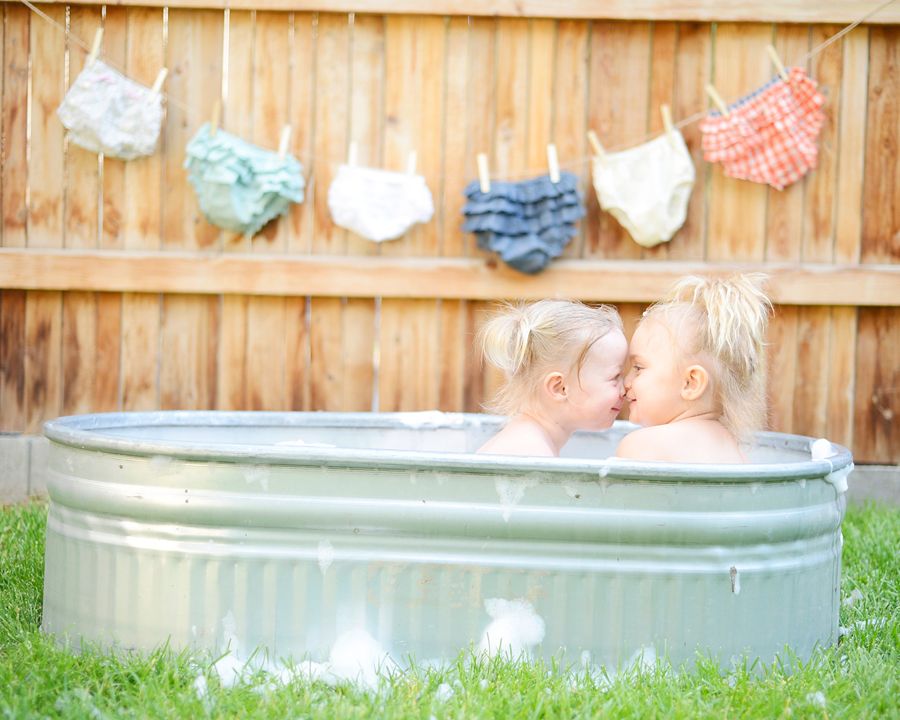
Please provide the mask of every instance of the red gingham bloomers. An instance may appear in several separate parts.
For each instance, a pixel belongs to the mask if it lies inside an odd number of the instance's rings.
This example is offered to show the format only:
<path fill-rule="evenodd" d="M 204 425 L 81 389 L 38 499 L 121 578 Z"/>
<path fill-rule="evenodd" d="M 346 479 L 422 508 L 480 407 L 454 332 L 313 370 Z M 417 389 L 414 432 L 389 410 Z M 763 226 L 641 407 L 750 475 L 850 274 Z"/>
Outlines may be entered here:
<path fill-rule="evenodd" d="M 701 122 L 703 158 L 710 162 L 720 162 L 727 176 L 768 184 L 780 190 L 801 178 L 808 170 L 817 167 L 817 138 L 824 121 L 824 97 L 817 89 L 817 85 L 801 67 L 790 68 L 787 82 L 778 77 L 757 90 L 728 106 L 728 116 L 713 111 Z"/>

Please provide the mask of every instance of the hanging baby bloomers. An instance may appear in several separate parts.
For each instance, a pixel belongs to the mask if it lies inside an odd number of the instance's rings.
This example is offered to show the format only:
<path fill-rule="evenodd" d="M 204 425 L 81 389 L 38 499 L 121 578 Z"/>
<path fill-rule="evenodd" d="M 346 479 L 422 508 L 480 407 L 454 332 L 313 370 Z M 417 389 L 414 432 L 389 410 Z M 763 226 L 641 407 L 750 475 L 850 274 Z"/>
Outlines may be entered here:
<path fill-rule="evenodd" d="M 90 151 L 127 160 L 153 154 L 159 137 L 163 114 L 162 99 L 159 92 L 131 80 L 99 60 L 94 60 L 79 74 L 56 112 L 69 133 L 69 140 Z"/>
<path fill-rule="evenodd" d="M 817 89 L 817 85 L 800 66 L 788 71 L 787 80 L 777 77 L 756 91 L 728 106 L 726 114 L 713 111 L 701 122 L 703 157 L 710 162 L 720 162 L 727 176 L 770 185 L 780 190 L 798 180 L 817 164 L 817 138 L 824 121 L 824 97 Z"/>
<path fill-rule="evenodd" d="M 482 192 L 479 181 L 473 181 L 463 190 L 468 201 L 463 210 L 466 219 L 463 230 L 476 233 L 478 248 L 497 253 L 506 264 L 522 273 L 533 274 L 540 272 L 554 259 L 561 255 L 564 248 L 577 233 L 574 223 L 586 214 L 577 185 L 577 176 L 563 171 L 555 184 L 548 175 L 519 182 L 491 182 L 488 192 Z"/>
<path fill-rule="evenodd" d="M 648 142 L 624 151 L 593 156 L 593 182 L 601 208 L 613 215 L 637 243 L 645 247 L 651 247 L 670 240 L 686 219 L 687 208 L 695 178 L 695 171 L 691 157 L 680 131 L 673 129 Z"/>
<path fill-rule="evenodd" d="M 282 156 L 275 152 L 258 147 L 220 129 L 212 135 L 210 123 L 205 123 L 187 145 L 184 167 L 189 170 L 189 179 L 195 190 L 200 207 L 209 222 L 230 231 L 253 235 L 274 217 L 287 213 L 292 202 L 299 203 L 303 200 L 304 183 L 301 164 L 291 155 Z"/>
<path fill-rule="evenodd" d="M 341 164 L 329 189 L 328 204 L 334 223 L 370 240 L 377 242 L 398 238 L 408 231 L 413 224 L 429 222 L 434 212 L 432 196 L 423 176 L 414 174 Z"/>

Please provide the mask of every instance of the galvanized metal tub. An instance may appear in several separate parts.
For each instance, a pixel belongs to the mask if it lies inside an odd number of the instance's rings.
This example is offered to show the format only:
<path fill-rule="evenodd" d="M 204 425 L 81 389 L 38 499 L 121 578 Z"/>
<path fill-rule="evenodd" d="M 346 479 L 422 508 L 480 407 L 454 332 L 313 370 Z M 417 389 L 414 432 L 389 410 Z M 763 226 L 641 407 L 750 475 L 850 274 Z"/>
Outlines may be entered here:
<path fill-rule="evenodd" d="M 787 647 L 802 657 L 837 640 L 844 489 L 853 459 L 838 445 L 829 459 L 810 460 L 810 438 L 763 432 L 748 465 L 681 465 L 634 463 L 606 459 L 630 425 L 621 422 L 605 433 L 577 433 L 560 459 L 500 457 L 471 454 L 498 427 L 502 419 L 480 415 L 429 413 L 403 414 L 160 412 L 73 416 L 49 422 L 49 492 L 43 630 L 76 642 L 148 649 L 167 641 L 175 648 L 224 649 L 246 656 L 261 646 L 270 656 L 324 661 L 347 631 L 365 631 L 393 658 L 433 662 L 486 642 L 572 662 L 616 666 L 642 651 L 682 664 L 704 651 L 725 665 L 738 655 L 770 661 Z"/>

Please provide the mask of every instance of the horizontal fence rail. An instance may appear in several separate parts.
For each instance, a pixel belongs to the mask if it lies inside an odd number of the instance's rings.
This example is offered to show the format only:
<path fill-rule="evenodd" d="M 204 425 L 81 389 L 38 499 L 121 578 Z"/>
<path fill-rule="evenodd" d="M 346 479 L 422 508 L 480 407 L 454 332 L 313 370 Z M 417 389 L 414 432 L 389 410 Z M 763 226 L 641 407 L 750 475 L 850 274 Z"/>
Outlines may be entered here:
<path fill-rule="evenodd" d="M 375 298 L 420 298 L 494 300 L 566 297 L 605 302 L 652 302 L 660 298 L 677 279 L 685 275 L 727 275 L 740 272 L 763 273 L 768 276 L 767 289 L 774 303 L 790 305 L 900 306 L 900 266 L 883 265 L 845 266 L 821 264 L 801 265 L 607 261 L 561 260 L 538 275 L 524 277 L 496 262 L 465 258 L 424 258 L 320 256 L 48 251 L 17 251 L 0 249 L 0 287 L 34 290 L 68 290 L 114 292 L 138 292 Z"/>
<path fill-rule="evenodd" d="M 697 0 L 691 3 L 680 0 L 425 0 L 282 0 L 178 0 L 174 2 L 162 0 L 116 0 L 115 6 L 150 6 L 175 8 L 339 12 L 443 15 L 448 16 L 483 16 L 574 19 L 657 20 L 817 23 L 849 23 L 874 12 L 868 23 L 900 23 L 900 6 L 885 4 L 884 0 L 823 0 L 819 2 L 747 2 L 743 0 Z M 86 0 L 75 0 L 74 4 L 96 4 Z"/>

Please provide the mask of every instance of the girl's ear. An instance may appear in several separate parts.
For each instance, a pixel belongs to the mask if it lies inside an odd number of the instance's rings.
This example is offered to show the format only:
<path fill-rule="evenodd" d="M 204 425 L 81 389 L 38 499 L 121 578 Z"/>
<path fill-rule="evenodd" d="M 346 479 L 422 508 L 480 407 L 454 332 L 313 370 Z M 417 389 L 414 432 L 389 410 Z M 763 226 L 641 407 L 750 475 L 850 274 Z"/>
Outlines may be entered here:
<path fill-rule="evenodd" d="M 546 375 L 543 380 L 542 387 L 551 400 L 559 402 L 566 400 L 567 396 L 567 392 L 565 383 L 565 379 L 562 373 L 558 372 L 551 372 Z"/>
<path fill-rule="evenodd" d="M 709 375 L 707 370 L 700 365 L 691 365 L 686 368 L 683 378 L 683 384 L 681 390 L 681 396 L 684 400 L 693 401 L 702 397 L 709 385 Z"/>

